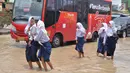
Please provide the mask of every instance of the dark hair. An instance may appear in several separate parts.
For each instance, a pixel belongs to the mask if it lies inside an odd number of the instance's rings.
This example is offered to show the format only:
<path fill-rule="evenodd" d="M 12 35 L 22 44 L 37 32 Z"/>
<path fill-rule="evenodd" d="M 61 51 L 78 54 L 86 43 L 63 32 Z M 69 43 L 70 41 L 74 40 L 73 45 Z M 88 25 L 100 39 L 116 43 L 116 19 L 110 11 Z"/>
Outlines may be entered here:
<path fill-rule="evenodd" d="M 35 20 L 33 16 L 31 19 Z"/>
<path fill-rule="evenodd" d="M 37 21 L 33 18 L 35 17 L 32 17 L 31 20 L 34 20 L 35 22 Z"/>

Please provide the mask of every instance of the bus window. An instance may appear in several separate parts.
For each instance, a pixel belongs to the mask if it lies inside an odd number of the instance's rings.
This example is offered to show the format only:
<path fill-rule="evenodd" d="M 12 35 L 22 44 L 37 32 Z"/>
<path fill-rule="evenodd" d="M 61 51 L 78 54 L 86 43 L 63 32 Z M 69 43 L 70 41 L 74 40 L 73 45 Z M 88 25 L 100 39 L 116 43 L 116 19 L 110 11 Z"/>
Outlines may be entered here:
<path fill-rule="evenodd" d="M 59 11 L 63 11 L 64 10 L 63 7 L 63 1 L 61 0 L 56 0 L 56 9 Z"/>
<path fill-rule="evenodd" d="M 56 13 L 55 4 L 55 0 L 47 0 L 47 5 L 45 15 L 45 20 L 44 18 L 45 22 L 44 20 L 45 24 L 45 27 L 48 27 L 54 24 L 55 24 L 56 20 L 55 19 Z"/>
<path fill-rule="evenodd" d="M 87 0 L 81 1 L 83 0 L 77 0 L 74 2 L 75 8 L 76 13 L 77 11 L 78 16 L 77 17 L 77 21 L 82 23 L 85 28 L 87 29 L 88 21 L 88 4 Z"/>
<path fill-rule="evenodd" d="M 78 22 L 81 22 L 82 17 L 81 8 L 81 2 L 83 1 L 79 0 L 76 0 L 75 3 L 75 10 L 77 13 L 78 14 L 77 19 Z"/>
<path fill-rule="evenodd" d="M 42 6 L 43 2 L 41 1 L 42 2 L 37 2 L 37 0 L 33 0 L 30 8 L 31 12 L 30 13 L 34 16 L 41 16 L 42 10 Z"/>
<path fill-rule="evenodd" d="M 14 4 L 13 13 L 13 21 L 21 20 L 20 21 L 23 19 L 27 21 L 26 22 L 27 24 L 28 17 L 33 16 L 36 20 L 41 19 L 42 11 L 43 4 L 43 0 L 40 1 L 42 2 L 37 2 L 37 0 L 16 0 Z M 21 17 L 22 15 L 22 19 Z"/>
<path fill-rule="evenodd" d="M 64 11 L 69 11 L 73 12 L 74 10 L 74 0 L 63 0 L 63 7 Z"/>
<path fill-rule="evenodd" d="M 87 30 L 88 25 L 87 27 L 88 23 L 88 11 L 89 7 L 88 6 L 88 2 L 86 1 L 85 0 L 82 4 L 82 21 L 83 25 Z"/>

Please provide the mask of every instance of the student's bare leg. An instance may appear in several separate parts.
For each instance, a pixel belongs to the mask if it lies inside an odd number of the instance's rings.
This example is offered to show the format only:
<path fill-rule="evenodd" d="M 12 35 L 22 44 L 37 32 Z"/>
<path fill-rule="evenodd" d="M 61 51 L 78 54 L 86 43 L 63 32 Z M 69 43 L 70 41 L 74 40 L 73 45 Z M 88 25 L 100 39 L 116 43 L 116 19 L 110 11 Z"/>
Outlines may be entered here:
<path fill-rule="evenodd" d="M 82 53 L 78 52 L 79 54 L 79 58 L 81 58 L 81 54 Z"/>
<path fill-rule="evenodd" d="M 50 61 L 46 63 L 51 67 L 49 68 L 54 69 L 51 62 Z"/>
<path fill-rule="evenodd" d="M 82 57 L 84 57 L 84 51 L 82 54 Z"/>
<path fill-rule="evenodd" d="M 36 62 L 40 70 L 42 70 L 42 69 L 41 65 L 39 61 Z"/>
<path fill-rule="evenodd" d="M 47 67 L 43 57 L 41 57 L 42 64 L 44 68 L 45 71 L 47 71 Z"/>
<path fill-rule="evenodd" d="M 111 56 L 112 61 L 114 58 L 114 56 Z"/>
<path fill-rule="evenodd" d="M 105 51 L 104 54 L 104 59 L 107 59 L 107 51 Z"/>
<path fill-rule="evenodd" d="M 33 69 L 32 62 L 30 61 L 28 62 L 30 69 Z"/>

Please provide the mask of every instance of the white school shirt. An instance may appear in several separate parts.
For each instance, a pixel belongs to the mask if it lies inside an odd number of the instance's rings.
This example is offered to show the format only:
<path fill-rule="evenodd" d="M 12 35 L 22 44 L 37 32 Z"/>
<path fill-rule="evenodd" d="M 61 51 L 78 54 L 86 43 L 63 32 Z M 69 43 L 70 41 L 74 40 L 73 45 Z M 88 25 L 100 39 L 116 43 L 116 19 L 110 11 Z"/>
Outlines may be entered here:
<path fill-rule="evenodd" d="M 35 23 L 30 29 L 31 30 L 27 32 L 27 31 L 29 28 L 29 27 L 28 25 L 25 29 L 25 34 L 27 34 L 29 38 L 29 40 L 33 40 L 36 35 L 38 31 L 38 29 Z M 27 28 L 28 28 L 28 29 L 27 30 Z"/>
<path fill-rule="evenodd" d="M 98 32 L 99 37 L 105 37 L 106 33 L 105 28 L 103 27 L 101 27 Z"/>
<path fill-rule="evenodd" d="M 106 43 L 107 36 L 108 37 L 114 36 L 113 35 L 116 31 L 112 28 L 108 27 L 107 32 L 106 30 L 106 35 L 105 35 L 103 43 Z"/>
<path fill-rule="evenodd" d="M 45 34 L 41 29 L 38 34 L 34 37 L 34 40 L 42 43 L 48 42 L 50 39 L 47 34 Z"/>
<path fill-rule="evenodd" d="M 106 33 L 108 37 L 113 36 L 114 32 L 115 33 L 113 29 L 113 28 L 108 27 L 107 31 L 106 32 Z"/>
<path fill-rule="evenodd" d="M 77 37 L 84 37 L 86 32 L 81 31 L 83 30 L 77 29 L 76 32 L 76 39 L 77 41 Z"/>

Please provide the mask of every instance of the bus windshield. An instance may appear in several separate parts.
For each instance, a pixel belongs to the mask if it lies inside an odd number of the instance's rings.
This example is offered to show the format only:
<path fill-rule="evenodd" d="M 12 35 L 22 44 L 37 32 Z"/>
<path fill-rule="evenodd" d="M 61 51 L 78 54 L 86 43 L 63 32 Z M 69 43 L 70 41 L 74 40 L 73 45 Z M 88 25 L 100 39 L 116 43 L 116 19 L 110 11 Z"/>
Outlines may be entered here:
<path fill-rule="evenodd" d="M 41 19 L 43 4 L 43 0 L 16 0 L 14 6 L 13 15 L 13 19 L 17 19 L 18 21 L 22 16 L 23 19 L 27 19 L 31 16 L 32 16 L 36 19 Z"/>

